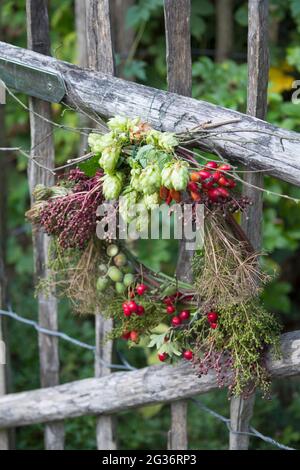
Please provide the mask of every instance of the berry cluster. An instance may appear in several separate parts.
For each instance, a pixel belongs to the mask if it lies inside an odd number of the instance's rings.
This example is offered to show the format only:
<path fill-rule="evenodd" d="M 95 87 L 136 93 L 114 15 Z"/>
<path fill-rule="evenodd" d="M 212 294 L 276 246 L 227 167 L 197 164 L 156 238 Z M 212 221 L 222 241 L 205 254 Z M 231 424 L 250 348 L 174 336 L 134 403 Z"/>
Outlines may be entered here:
<path fill-rule="evenodd" d="M 103 201 L 103 198 L 98 175 L 92 178 L 86 180 L 81 174 L 80 170 L 73 170 L 71 177 L 72 180 L 77 182 L 71 193 L 65 196 L 49 199 L 40 211 L 40 224 L 48 235 L 53 235 L 57 237 L 59 245 L 63 248 L 76 248 L 83 249 L 89 240 L 94 236 L 96 229 L 96 213 L 98 205 Z"/>
<path fill-rule="evenodd" d="M 231 166 L 227 164 L 218 165 L 215 161 L 209 161 L 202 170 L 190 173 L 190 180 L 188 184 L 188 189 L 193 200 L 197 202 L 202 202 L 203 195 L 206 195 L 210 203 L 222 202 L 227 201 L 230 197 L 230 190 L 236 187 L 236 183 L 233 179 L 228 177 L 227 174 L 231 170 Z"/>
<path fill-rule="evenodd" d="M 215 329 L 217 328 L 218 324 L 218 313 L 214 311 L 211 311 L 206 314 L 207 320 L 210 326 L 210 328 Z"/>
<path fill-rule="evenodd" d="M 137 303 L 133 300 L 127 300 L 122 305 L 123 312 L 125 317 L 129 317 L 133 314 L 139 316 L 143 316 L 145 312 L 145 309 L 143 305 Z M 133 288 L 130 292 L 130 298 L 134 298 L 136 293 L 138 296 L 142 296 L 148 291 L 148 286 L 143 283 L 141 283 L 136 286 L 135 291 Z M 131 341 L 137 343 L 139 342 L 139 336 L 138 332 L 133 330 L 134 331 L 127 331 L 123 332 L 122 337 L 123 339 Z"/>
<path fill-rule="evenodd" d="M 195 361 L 198 366 L 198 371 L 199 377 L 207 374 L 211 370 L 215 370 L 218 385 L 220 388 L 228 385 L 227 381 L 230 381 L 230 377 L 227 376 L 229 370 L 232 370 L 233 366 L 233 361 L 231 355 L 227 351 L 223 351 L 219 352 L 211 348 L 200 358 Z"/>

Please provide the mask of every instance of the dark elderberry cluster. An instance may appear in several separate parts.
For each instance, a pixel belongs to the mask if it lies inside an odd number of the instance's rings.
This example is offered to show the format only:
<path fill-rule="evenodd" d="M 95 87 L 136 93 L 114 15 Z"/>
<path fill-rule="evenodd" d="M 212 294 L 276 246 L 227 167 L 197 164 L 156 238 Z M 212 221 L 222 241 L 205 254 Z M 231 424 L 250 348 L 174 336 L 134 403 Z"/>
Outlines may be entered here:
<path fill-rule="evenodd" d="M 72 174 L 67 178 L 77 182 L 73 189 L 73 192 L 66 196 L 49 200 L 40 212 L 40 222 L 47 234 L 56 236 L 61 247 L 64 248 L 76 248 L 83 249 L 96 232 L 96 213 L 98 205 L 103 201 L 103 197 L 101 189 L 99 185 L 99 173 L 92 178 L 88 178 L 78 170 L 72 170 Z"/>
<path fill-rule="evenodd" d="M 196 360 L 197 372 L 199 377 L 207 374 L 210 370 L 214 370 L 216 374 L 217 382 L 218 386 L 221 388 L 229 385 L 232 379 L 231 375 L 233 368 L 233 361 L 231 356 L 228 351 L 223 351 L 219 352 L 212 350 L 208 350 L 201 358 Z"/>

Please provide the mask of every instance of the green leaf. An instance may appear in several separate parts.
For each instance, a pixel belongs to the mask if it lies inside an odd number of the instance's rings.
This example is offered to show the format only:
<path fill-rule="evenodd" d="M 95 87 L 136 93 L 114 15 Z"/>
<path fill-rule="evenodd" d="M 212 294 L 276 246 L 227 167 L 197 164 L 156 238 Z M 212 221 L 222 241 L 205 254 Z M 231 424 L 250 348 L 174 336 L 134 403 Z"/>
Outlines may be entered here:
<path fill-rule="evenodd" d="M 83 162 L 78 165 L 81 170 L 89 177 L 93 177 L 99 169 L 99 157 L 98 155 L 94 155 L 94 156 L 87 160 Z"/>

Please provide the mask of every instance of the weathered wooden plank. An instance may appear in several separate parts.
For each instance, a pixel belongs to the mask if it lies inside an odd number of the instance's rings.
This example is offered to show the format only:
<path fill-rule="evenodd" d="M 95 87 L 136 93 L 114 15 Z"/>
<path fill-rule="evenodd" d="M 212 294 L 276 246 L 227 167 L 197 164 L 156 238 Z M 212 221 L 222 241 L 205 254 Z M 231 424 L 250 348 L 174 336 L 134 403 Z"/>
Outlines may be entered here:
<path fill-rule="evenodd" d="M 111 75 L 114 75 L 114 62 L 110 20 L 110 9 L 109 0 L 88 0 L 86 3 L 86 22 L 87 44 L 87 64 L 91 69 Z M 113 341 L 105 341 L 107 334 L 111 331 L 113 324 L 111 319 L 104 318 L 100 312 L 96 312 L 95 319 L 95 336 L 96 342 L 95 365 L 95 377 L 99 378 L 111 373 L 110 368 L 104 365 L 104 360 L 106 364 L 112 363 Z M 111 450 L 116 449 L 116 443 L 114 438 L 113 425 L 113 417 L 109 416 L 100 416 L 97 420 L 96 434 L 97 442 L 97 448 L 100 450 Z"/>
<path fill-rule="evenodd" d="M 168 91 L 191 97 L 192 87 L 192 74 L 190 22 L 191 6 L 190 0 L 178 0 L 175 6 L 173 0 L 164 0 L 164 9 L 166 40 L 166 55 Z M 187 424 L 187 401 L 181 400 L 171 403 L 171 427 L 168 438 L 168 448 L 172 450 L 184 450 L 188 448 Z M 176 270 L 177 278 L 186 282 L 191 281 L 191 274 L 192 272 L 190 264 L 192 252 L 185 249 L 186 240 L 181 240 Z"/>
<path fill-rule="evenodd" d="M 261 169 L 271 175 L 300 186 L 300 137 L 298 133 L 284 130 L 253 117 L 205 102 L 155 89 L 89 70 L 84 70 L 71 64 L 8 44 L 0 42 L 0 57 L 8 57 L 13 56 L 24 64 L 38 65 L 49 70 L 62 72 L 67 89 L 67 93 L 64 99 L 67 104 L 77 110 L 81 108 L 90 112 L 95 112 L 104 117 L 110 117 L 116 114 L 122 114 L 130 116 L 140 115 L 156 128 L 171 131 L 182 131 L 209 120 L 215 122 L 226 121 L 232 119 L 242 119 L 237 123 L 232 123 L 217 128 L 218 136 L 214 135 L 201 141 L 199 147 L 213 152 L 217 150 L 230 160 Z M 226 134 L 220 134 L 222 129 Z M 244 132 L 233 132 L 239 130 Z"/>
<path fill-rule="evenodd" d="M 183 362 L 177 366 L 157 365 L 130 372 L 118 372 L 99 378 L 92 378 L 61 385 L 50 388 L 11 394 L 0 397 L 0 427 L 13 427 L 58 420 L 63 417 L 68 418 L 86 415 L 95 415 L 113 413 L 141 406 L 164 402 L 170 402 L 177 399 L 186 398 L 205 393 L 217 388 L 216 376 L 212 372 L 200 378 L 196 376 L 192 367 L 189 363 Z M 282 335 L 281 339 L 282 355 L 281 360 L 275 360 L 269 355 L 267 359 L 267 366 L 272 378 L 284 378 L 299 375 L 300 371 L 300 330 Z"/>
<path fill-rule="evenodd" d="M 38 116 L 42 116 L 51 121 L 51 104 L 36 98 L 31 98 L 29 104 L 30 108 L 31 156 L 38 159 L 40 163 L 50 168 L 55 166 L 55 161 L 52 125 Z M 47 0 L 26 0 L 28 47 L 44 54 L 50 54 L 49 26 Z M 42 388 L 59 384 L 59 365 L 58 342 L 57 338 L 39 333 L 40 378 Z M 33 245 L 35 265 L 35 273 L 38 278 L 43 278 L 49 275 L 47 266 L 49 246 L 49 238 L 35 227 L 33 233 Z M 57 330 L 57 305 L 54 293 L 48 296 L 41 292 L 38 296 L 38 308 L 39 324 L 43 327 L 53 330 Z M 46 423 L 44 437 L 46 450 L 61 450 L 64 446 L 64 423 Z M 28 169 L 28 176 L 31 195 L 34 188 L 37 184 L 54 185 L 53 175 L 34 164 L 30 162 Z"/>
<path fill-rule="evenodd" d="M 247 114 L 261 119 L 265 119 L 267 108 L 267 93 L 269 69 L 268 28 L 268 0 L 250 0 L 248 6 L 248 83 Z M 231 400 L 231 428 L 233 432 L 230 433 L 230 450 L 244 450 L 248 449 L 249 441 L 249 435 L 245 434 L 238 434 L 233 431 L 245 432 L 249 430 L 249 425 L 253 412 L 255 397 L 254 395 L 247 400 L 238 397 Z M 247 185 L 243 189 L 243 194 L 247 196 L 252 200 L 253 204 L 242 218 L 242 227 L 256 250 L 260 251 L 261 249 L 263 207 L 262 198 L 262 192 Z M 256 187 L 263 187 L 263 175 L 255 173 L 246 173 L 244 177 L 245 182 Z"/>
<path fill-rule="evenodd" d="M 215 57 L 217 62 L 222 62 L 229 58 L 232 49 L 233 43 L 233 37 L 234 27 L 233 14 L 234 0 L 218 0 L 215 2 L 216 14 L 216 55 Z"/>

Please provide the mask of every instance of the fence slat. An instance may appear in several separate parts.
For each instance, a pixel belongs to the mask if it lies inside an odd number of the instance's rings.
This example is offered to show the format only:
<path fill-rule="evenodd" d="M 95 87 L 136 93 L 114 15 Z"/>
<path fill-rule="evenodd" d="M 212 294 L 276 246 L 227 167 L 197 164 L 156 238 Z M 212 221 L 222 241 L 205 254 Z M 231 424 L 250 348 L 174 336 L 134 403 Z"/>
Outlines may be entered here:
<path fill-rule="evenodd" d="M 110 18 L 110 11 L 109 0 L 86 0 L 86 22 L 88 62 L 88 66 L 94 70 L 102 72 L 110 75 L 114 75 L 114 62 Z M 95 317 L 95 336 L 96 342 L 95 365 L 95 377 L 101 377 L 110 374 L 111 370 L 103 365 L 102 361 L 108 363 L 112 363 L 113 341 L 105 341 L 106 335 L 111 331 L 113 324 L 111 319 L 106 319 L 98 311 Z M 110 416 L 100 416 L 97 420 L 96 436 L 97 438 L 97 448 L 100 450 L 111 450 L 116 449 L 116 443 L 114 437 L 114 418 Z"/>
<path fill-rule="evenodd" d="M 168 91 L 186 96 L 191 96 L 192 78 L 190 19 L 191 7 L 190 0 L 177 0 L 176 6 L 172 0 L 164 0 L 164 7 L 166 42 L 167 79 L 168 87 Z M 168 448 L 174 450 L 184 450 L 188 448 L 187 424 L 187 402 L 183 400 L 171 403 L 171 427 L 168 438 Z M 191 269 L 190 264 L 192 253 L 185 250 L 185 240 L 181 240 L 176 272 L 179 279 L 183 281 L 191 281 Z"/>
<path fill-rule="evenodd" d="M 176 366 L 158 365 L 130 372 L 118 372 L 99 378 L 90 378 L 49 388 L 6 395 L 0 398 L 0 427 L 13 427 L 45 422 L 55 420 L 62 417 L 69 418 L 86 415 L 109 414 L 142 406 L 160 403 L 168 403 L 180 397 L 185 398 L 209 392 L 218 388 L 215 374 L 210 373 L 205 376 L 198 378 L 190 364 L 183 362 Z M 276 361 L 270 353 L 267 357 L 266 364 L 272 378 L 283 378 L 300 375 L 300 330 L 285 334 L 281 336 L 282 359 Z"/>
<path fill-rule="evenodd" d="M 51 121 L 51 104 L 35 98 L 30 98 L 29 107 L 30 105 L 31 156 L 47 167 L 54 167 L 55 160 L 52 125 L 38 117 L 34 112 Z M 49 22 L 48 17 L 47 0 L 26 0 L 28 45 L 29 48 L 43 54 L 50 54 Z M 42 388 L 59 384 L 59 366 L 58 339 L 39 333 L 40 378 Z M 47 264 L 48 260 L 49 238 L 36 228 L 33 231 L 33 245 L 35 265 L 35 273 L 38 278 L 43 278 L 49 275 Z M 38 297 L 38 307 L 39 325 L 52 330 L 57 330 L 57 304 L 53 292 L 48 298 L 41 292 Z M 59 422 L 46 424 L 44 437 L 46 450 L 62 450 L 64 446 L 64 423 Z M 53 185 L 54 181 L 53 176 L 47 171 L 30 162 L 28 170 L 29 185 L 31 193 L 37 184 Z"/>
<path fill-rule="evenodd" d="M 248 10 L 248 88 L 247 111 L 249 115 L 257 117 L 261 119 L 265 119 L 267 107 L 267 93 L 269 66 L 268 35 L 268 0 L 250 0 Z M 249 239 L 257 250 L 261 249 L 263 205 L 262 204 L 262 192 L 245 185 L 243 191 L 253 202 L 253 205 L 242 219 L 242 225 Z M 233 431 L 244 432 L 248 430 L 250 420 L 252 416 L 255 399 L 253 395 L 248 401 L 238 397 L 231 400 L 231 427 Z M 230 450 L 244 450 L 248 449 L 249 441 L 249 436 L 230 432 Z M 263 178 L 262 174 L 256 173 L 246 173 L 244 180 L 248 183 L 259 187 L 263 187 Z"/>
<path fill-rule="evenodd" d="M 86 112 L 96 113 L 104 117 L 110 117 L 117 114 L 123 114 L 131 117 L 144 116 L 151 125 L 158 129 L 166 131 L 182 131 L 207 122 L 208 118 L 214 123 L 224 123 L 215 128 L 211 136 L 199 141 L 199 148 L 213 152 L 218 151 L 229 160 L 262 169 L 269 175 L 274 176 L 281 180 L 300 186 L 300 138 L 299 133 L 280 128 L 245 114 L 201 101 L 171 93 L 106 75 L 82 69 L 71 64 L 5 43 L 0 42 L 0 57 L 3 61 L 10 60 L 12 56 L 22 65 L 39 66 L 42 70 L 56 73 L 60 72 L 64 80 L 68 91 L 64 98 L 64 102 L 74 109 L 83 108 Z M 0 77 L 6 68 L 2 61 L 0 65 Z M 222 140 L 222 131 L 226 132 Z"/>

